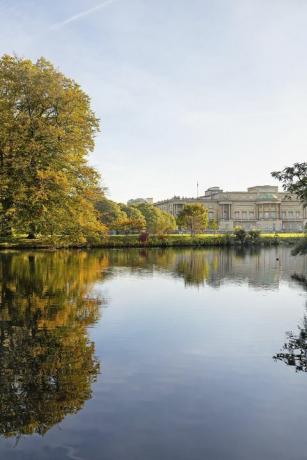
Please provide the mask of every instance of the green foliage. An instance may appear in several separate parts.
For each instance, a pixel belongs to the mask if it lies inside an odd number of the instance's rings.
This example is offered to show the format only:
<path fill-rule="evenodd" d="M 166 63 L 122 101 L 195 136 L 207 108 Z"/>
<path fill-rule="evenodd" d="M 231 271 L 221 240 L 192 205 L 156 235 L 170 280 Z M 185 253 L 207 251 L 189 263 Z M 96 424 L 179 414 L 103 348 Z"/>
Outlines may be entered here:
<path fill-rule="evenodd" d="M 246 230 L 240 227 L 236 227 L 234 230 L 235 239 L 241 244 L 244 244 L 246 242 L 247 238 L 247 234 Z"/>
<path fill-rule="evenodd" d="M 208 223 L 208 229 L 212 230 L 214 233 L 219 229 L 219 225 L 217 221 L 218 220 L 212 219 L 210 219 Z"/>
<path fill-rule="evenodd" d="M 248 234 L 249 240 L 253 243 L 255 243 L 259 242 L 260 238 L 261 232 L 260 230 L 253 229 L 248 232 Z"/>
<path fill-rule="evenodd" d="M 300 201 L 304 202 L 304 206 L 307 206 L 307 162 L 301 163 L 295 163 L 293 166 L 285 168 L 281 171 L 272 172 L 272 176 L 282 182 L 283 189 L 288 193 L 296 195 Z"/>
<path fill-rule="evenodd" d="M 123 204 L 119 204 L 121 210 L 126 214 L 127 218 L 124 227 L 125 232 L 130 233 L 140 232 L 146 228 L 146 222 L 145 218 L 141 212 L 138 208 L 134 206 L 130 206 Z"/>
<path fill-rule="evenodd" d="M 191 235 L 194 234 L 203 232 L 207 228 L 208 222 L 208 211 L 203 204 L 197 203 L 195 204 L 189 204 L 185 205 L 181 212 L 179 214 L 177 218 L 177 223 L 180 228 L 186 229 L 190 231 Z"/>
<path fill-rule="evenodd" d="M 146 203 L 140 203 L 137 207 L 140 211 L 144 217 L 146 222 L 146 229 L 148 233 L 153 234 L 161 234 L 170 232 L 176 230 L 176 221 L 174 217 L 168 213 L 159 209 L 153 205 Z"/>
<path fill-rule="evenodd" d="M 215 236 L 211 235 L 202 235 L 196 236 L 173 234 L 162 235 L 158 234 L 155 235 L 149 235 L 143 242 L 138 235 L 117 235 L 111 236 L 100 245 L 101 247 L 115 248 L 142 247 L 145 241 L 147 247 L 202 247 L 221 246 L 225 246 L 226 239 L 226 235 L 219 235 Z"/>
<path fill-rule="evenodd" d="M 172 215 L 165 211 L 159 210 L 160 211 L 159 216 L 160 214 L 158 231 L 157 233 L 165 234 L 176 230 L 177 229 L 176 220 Z"/>
<path fill-rule="evenodd" d="M 121 209 L 120 205 L 115 202 L 104 197 L 102 197 L 96 204 L 96 208 L 99 214 L 102 223 L 110 229 L 119 231 L 123 229 L 128 221 L 128 217 L 126 213 Z"/>
<path fill-rule="evenodd" d="M 100 194 L 98 173 L 87 164 L 87 156 L 94 146 L 94 137 L 99 129 L 99 123 L 90 107 L 90 100 L 77 83 L 62 74 L 43 58 L 34 63 L 25 59 L 4 55 L 0 60 L 0 230 L 3 235 L 10 235 L 13 229 L 33 237 L 37 234 L 46 235 L 58 234 L 81 240 L 90 236 L 101 235 L 106 228 L 100 223 L 93 204 Z"/>
<path fill-rule="evenodd" d="M 296 195 L 306 208 L 307 204 L 307 162 L 301 163 L 294 163 L 294 165 L 290 167 L 286 167 L 281 171 L 272 172 L 272 176 L 276 178 L 282 182 L 283 189 L 288 193 Z M 304 239 L 300 241 L 293 251 L 294 255 L 307 253 L 307 234 Z"/>
<path fill-rule="evenodd" d="M 234 231 L 235 241 L 242 245 L 256 244 L 260 242 L 260 238 L 261 232 L 260 230 L 253 229 L 248 231 L 248 233 L 244 228 L 238 227 L 236 227 Z"/>

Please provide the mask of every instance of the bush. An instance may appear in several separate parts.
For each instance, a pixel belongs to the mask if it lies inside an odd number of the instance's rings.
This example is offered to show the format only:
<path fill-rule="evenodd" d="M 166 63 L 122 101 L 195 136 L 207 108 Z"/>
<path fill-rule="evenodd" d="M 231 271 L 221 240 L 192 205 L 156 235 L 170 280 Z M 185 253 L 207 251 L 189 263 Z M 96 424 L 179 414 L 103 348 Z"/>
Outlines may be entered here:
<path fill-rule="evenodd" d="M 238 228 L 235 228 L 234 233 L 236 241 L 237 241 L 241 244 L 243 244 L 245 243 L 247 238 L 247 234 L 246 230 L 240 227 L 236 227 Z"/>

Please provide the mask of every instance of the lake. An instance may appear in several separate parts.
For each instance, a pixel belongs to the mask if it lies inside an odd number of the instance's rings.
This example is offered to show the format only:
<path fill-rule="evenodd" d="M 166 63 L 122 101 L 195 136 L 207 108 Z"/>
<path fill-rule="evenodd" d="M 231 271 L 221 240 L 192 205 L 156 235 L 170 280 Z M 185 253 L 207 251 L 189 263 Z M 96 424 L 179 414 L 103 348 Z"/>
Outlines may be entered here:
<path fill-rule="evenodd" d="M 306 459 L 307 394 L 306 287 L 292 278 L 293 273 L 307 274 L 307 256 L 291 256 L 291 249 L 279 247 L 255 250 L 197 249 L 150 249 L 31 252 L 0 252 L 0 459 L 24 460 L 84 459 L 97 460 L 267 460 L 293 460 Z"/>

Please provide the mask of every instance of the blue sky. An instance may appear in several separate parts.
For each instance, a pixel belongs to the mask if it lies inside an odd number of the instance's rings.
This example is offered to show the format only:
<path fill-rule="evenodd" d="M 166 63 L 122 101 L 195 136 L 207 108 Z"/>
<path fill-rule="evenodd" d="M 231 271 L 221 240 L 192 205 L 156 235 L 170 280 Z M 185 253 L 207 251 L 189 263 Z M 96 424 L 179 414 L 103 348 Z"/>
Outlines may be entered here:
<path fill-rule="evenodd" d="M 275 184 L 269 173 L 297 161 L 306 161 L 307 143 L 307 2 L 303 0 L 105 0 L 0 0 L 0 53 L 13 53 L 34 59 L 42 55 L 50 60 L 64 73 L 78 81 L 91 98 L 94 110 L 101 121 L 102 132 L 97 139 L 95 152 L 90 157 L 91 163 L 99 169 L 112 200 L 123 201 L 140 195 L 160 199 L 176 195 L 195 196 L 197 180 L 201 191 L 216 184 L 227 190 L 239 190 L 257 184 Z"/>

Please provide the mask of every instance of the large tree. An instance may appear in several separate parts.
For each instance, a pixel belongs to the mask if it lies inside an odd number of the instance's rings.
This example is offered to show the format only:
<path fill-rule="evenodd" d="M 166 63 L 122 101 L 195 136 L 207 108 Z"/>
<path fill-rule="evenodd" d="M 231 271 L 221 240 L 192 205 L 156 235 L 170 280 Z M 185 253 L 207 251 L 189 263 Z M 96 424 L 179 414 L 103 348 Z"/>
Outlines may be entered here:
<path fill-rule="evenodd" d="M 290 194 L 296 195 L 304 204 L 304 206 L 307 206 L 307 162 L 301 163 L 296 163 L 292 166 L 284 168 L 282 171 L 278 171 L 272 172 L 272 176 L 282 182 L 282 186 L 284 190 Z"/>
<path fill-rule="evenodd" d="M 191 234 L 201 233 L 207 228 L 208 222 L 208 210 L 200 203 L 196 203 L 194 204 L 189 204 L 185 205 L 181 212 L 179 214 L 177 218 L 177 222 L 180 227 L 189 230 Z"/>
<path fill-rule="evenodd" d="M 272 176 L 282 182 L 282 186 L 284 190 L 290 194 L 295 194 L 302 203 L 305 208 L 307 205 L 307 162 L 301 163 L 296 163 L 292 166 L 284 168 L 282 171 L 278 171 L 272 172 Z M 307 236 L 305 236 L 299 244 L 293 249 L 293 254 L 307 254 Z"/>
<path fill-rule="evenodd" d="M 21 232 L 28 232 L 32 238 L 36 233 L 85 236 L 102 232 L 105 228 L 99 221 L 94 205 L 99 189 L 99 174 L 87 164 L 88 153 L 94 149 L 94 138 L 99 129 L 99 123 L 90 106 L 90 100 L 77 83 L 62 74 L 43 58 L 35 62 L 13 56 L 5 55 L 0 59 L 0 228 L 2 234 L 10 233 L 14 228 Z"/>

